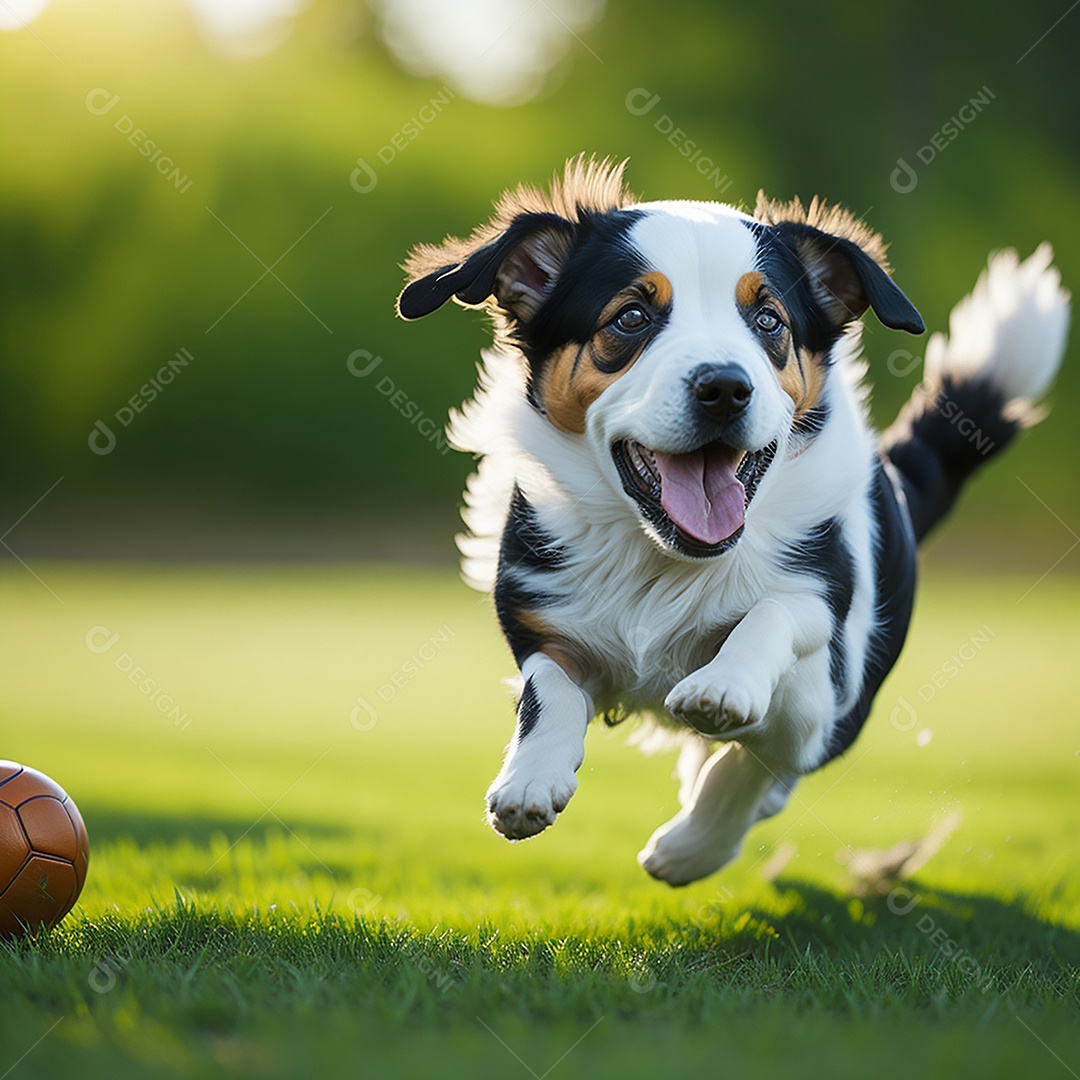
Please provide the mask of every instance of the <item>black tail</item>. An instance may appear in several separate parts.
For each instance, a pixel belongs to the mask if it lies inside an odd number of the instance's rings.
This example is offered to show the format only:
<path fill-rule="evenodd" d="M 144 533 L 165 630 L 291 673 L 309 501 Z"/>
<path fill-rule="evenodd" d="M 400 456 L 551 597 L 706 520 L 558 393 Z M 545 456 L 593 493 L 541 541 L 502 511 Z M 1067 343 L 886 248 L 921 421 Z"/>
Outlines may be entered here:
<path fill-rule="evenodd" d="M 1048 389 L 1062 357 L 1069 316 L 1068 294 L 1060 288 L 1060 275 L 1051 265 L 1052 251 L 1044 244 L 1022 264 L 1013 251 L 994 256 L 974 289 L 951 313 L 949 339 L 938 333 L 927 344 L 924 380 L 879 442 L 881 453 L 899 472 L 915 534 L 919 540 L 948 513 L 966 480 L 985 462 L 1005 447 L 1020 430 L 1038 421 L 1042 413 L 1032 403 Z"/>
<path fill-rule="evenodd" d="M 1020 419 L 1009 419 L 1002 392 L 985 380 L 955 382 L 947 376 L 937 387 L 919 386 L 889 429 L 883 434 L 880 444 L 881 453 L 899 472 L 916 538 L 920 541 L 950 510 L 962 486 L 978 468 L 1007 445 L 1024 425 Z"/>

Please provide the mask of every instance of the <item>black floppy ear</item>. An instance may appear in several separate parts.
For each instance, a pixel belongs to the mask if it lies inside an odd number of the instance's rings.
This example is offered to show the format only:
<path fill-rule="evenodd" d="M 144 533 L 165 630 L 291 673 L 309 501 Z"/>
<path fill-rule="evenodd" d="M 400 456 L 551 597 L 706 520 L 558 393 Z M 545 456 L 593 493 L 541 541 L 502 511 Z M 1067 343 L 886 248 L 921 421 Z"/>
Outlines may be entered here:
<path fill-rule="evenodd" d="M 838 328 L 861 316 L 869 306 L 885 326 L 915 334 L 924 332 L 925 326 L 919 312 L 879 262 L 852 240 L 824 232 L 808 224 L 797 222 L 781 222 L 773 226 L 777 235 L 797 256 L 805 271 L 813 297 L 833 327 Z"/>
<path fill-rule="evenodd" d="M 517 216 L 504 231 L 486 240 L 481 232 L 468 241 L 450 240 L 440 247 L 422 246 L 414 251 L 405 265 L 411 279 L 398 297 L 397 310 L 402 319 L 412 320 L 431 313 L 453 298 L 465 306 L 480 306 L 493 295 L 500 309 L 517 320 L 527 322 L 534 314 L 553 285 L 572 247 L 575 224 L 553 213 L 524 213 Z"/>

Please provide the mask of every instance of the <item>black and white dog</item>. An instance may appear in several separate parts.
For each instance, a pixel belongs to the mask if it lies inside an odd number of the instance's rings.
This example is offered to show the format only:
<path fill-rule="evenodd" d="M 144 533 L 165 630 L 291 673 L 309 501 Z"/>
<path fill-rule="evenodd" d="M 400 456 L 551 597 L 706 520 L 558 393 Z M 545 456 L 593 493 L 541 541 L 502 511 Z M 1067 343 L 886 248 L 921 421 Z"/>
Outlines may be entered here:
<path fill-rule="evenodd" d="M 881 239 L 840 208 L 759 200 L 753 215 L 714 202 L 635 202 L 623 186 L 621 167 L 575 158 L 547 195 L 525 187 L 503 197 L 491 221 L 469 237 L 413 251 L 398 311 L 407 320 L 427 315 L 451 299 L 492 312 L 497 346 L 485 355 L 478 393 L 451 421 L 451 442 L 481 459 L 466 491 L 464 575 L 476 588 L 493 589 L 498 616 L 523 678 L 515 733 L 486 801 L 491 825 L 508 839 L 526 839 L 552 824 L 576 790 L 587 724 L 595 714 L 638 713 L 677 733 L 682 811 L 654 833 L 638 860 L 654 877 L 679 885 L 713 873 L 736 856 L 749 826 L 783 808 L 797 777 L 819 768 L 851 746 L 906 637 L 916 580 L 916 544 L 947 511 L 970 473 L 1037 417 L 1033 403 L 1049 387 L 1063 353 L 1069 308 L 1046 244 L 1021 264 L 1013 251 L 994 256 L 975 290 L 952 311 L 949 337 L 934 335 L 925 349 L 925 379 L 891 428 L 879 439 L 868 425 L 859 320 L 868 307 L 884 325 L 921 334 L 924 321 L 890 276 Z"/>

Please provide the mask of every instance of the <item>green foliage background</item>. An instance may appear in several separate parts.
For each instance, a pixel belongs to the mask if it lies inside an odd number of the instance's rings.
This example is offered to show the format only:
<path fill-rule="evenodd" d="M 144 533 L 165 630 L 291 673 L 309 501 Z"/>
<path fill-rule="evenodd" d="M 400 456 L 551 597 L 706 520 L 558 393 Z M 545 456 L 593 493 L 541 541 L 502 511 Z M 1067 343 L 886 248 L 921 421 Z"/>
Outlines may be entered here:
<path fill-rule="evenodd" d="M 611 0 L 602 19 L 574 43 L 537 100 L 514 108 L 479 105 L 460 94 L 385 167 L 367 195 L 349 185 L 357 157 L 369 160 L 444 84 L 404 73 L 382 43 L 377 16 L 358 2 L 319 0 L 306 9 L 285 45 L 258 60 L 226 60 L 207 51 L 184 4 L 58 0 L 28 32 L 0 35 L 0 478 L 12 521 L 61 474 L 66 481 L 35 516 L 36 528 L 77 542 L 112 517 L 170 530 L 264 511 L 301 521 L 365 518 L 381 528 L 418 518 L 451 522 L 467 460 L 439 453 L 376 392 L 376 380 L 351 377 L 345 359 L 358 348 L 383 357 L 382 372 L 438 421 L 469 393 L 485 331 L 481 316 L 449 310 L 414 326 L 395 321 L 392 305 L 409 245 L 472 229 L 504 186 L 542 181 L 579 150 L 630 158 L 628 181 L 644 197 L 715 198 L 715 190 L 654 126 L 666 114 L 732 178 L 724 199 L 752 203 L 760 186 L 775 196 L 824 194 L 862 214 L 889 239 L 896 276 L 934 329 L 972 283 L 991 248 L 1053 241 L 1066 285 L 1080 280 L 1078 15 L 1067 17 L 1018 63 L 1018 57 L 1062 15 L 1056 0 L 1009 7 L 910 3 L 897 7 L 687 2 L 657 8 L 640 0 Z M 1067 522 L 1080 522 L 1080 483 L 1073 467 L 1071 408 L 1080 388 L 1072 347 L 1045 425 L 975 485 L 961 520 L 1013 546 L 1038 533 L 1054 551 L 1068 538 L 1017 476 Z M 89 452 L 86 439 L 181 347 L 196 358 L 103 457 Z M 923 344 L 870 322 L 867 336 L 878 421 L 888 422 L 919 376 L 894 377 L 884 363 L 894 348 L 920 353 Z M 889 176 L 985 86 L 994 100 L 926 167 L 910 194 L 897 194 Z M 172 157 L 193 184 L 179 193 L 113 126 L 125 113 Z M 267 275 L 207 332 L 263 270 L 221 221 L 268 266 L 327 212 L 273 270 L 292 292 Z M 96 117 L 83 101 L 98 86 L 121 96 L 113 112 Z M 652 113 L 633 115 L 626 94 L 640 87 L 661 96 Z"/>

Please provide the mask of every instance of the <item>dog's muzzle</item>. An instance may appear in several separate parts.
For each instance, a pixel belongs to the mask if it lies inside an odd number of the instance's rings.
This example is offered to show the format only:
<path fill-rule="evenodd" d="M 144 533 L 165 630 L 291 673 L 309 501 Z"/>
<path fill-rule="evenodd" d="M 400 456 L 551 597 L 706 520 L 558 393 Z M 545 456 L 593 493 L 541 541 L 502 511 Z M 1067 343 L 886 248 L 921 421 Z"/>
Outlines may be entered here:
<path fill-rule="evenodd" d="M 632 439 L 621 439 L 610 448 L 623 488 L 634 502 L 659 543 L 688 557 L 710 558 L 728 551 L 737 543 L 744 529 L 746 511 L 777 450 L 775 441 L 759 451 L 745 452 L 719 440 L 710 441 L 687 453 L 673 454 L 651 449 Z"/>

